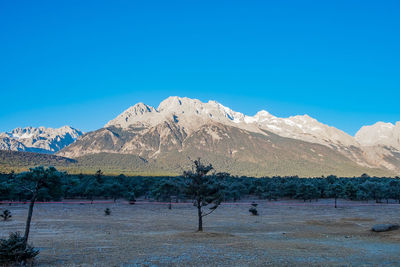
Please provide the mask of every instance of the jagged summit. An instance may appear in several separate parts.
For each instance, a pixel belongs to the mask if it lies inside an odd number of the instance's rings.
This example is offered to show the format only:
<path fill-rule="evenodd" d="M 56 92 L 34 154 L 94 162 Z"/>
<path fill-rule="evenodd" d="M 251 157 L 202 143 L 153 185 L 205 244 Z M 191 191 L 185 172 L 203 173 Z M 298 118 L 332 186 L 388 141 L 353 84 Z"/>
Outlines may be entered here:
<path fill-rule="evenodd" d="M 225 167 L 230 166 L 225 171 L 249 175 L 255 172 L 259 175 L 270 174 L 288 175 L 301 174 L 308 176 L 312 174 L 357 174 L 374 172 L 371 168 L 393 174 L 400 171 L 400 121 L 395 124 L 379 122 L 373 125 L 362 127 L 354 137 L 336 128 L 322 123 L 306 114 L 280 118 L 262 110 L 251 116 L 233 110 L 214 100 L 206 102 L 185 97 L 172 96 L 164 100 L 155 108 L 144 103 L 138 103 L 128 108 L 101 128 L 85 134 L 69 126 L 64 126 L 57 129 L 38 127 L 17 128 L 9 132 L 0 134 L 0 150 L 10 150 L 49 153 L 76 158 L 92 154 L 100 154 L 108 162 L 107 154 L 133 155 L 144 164 L 151 164 L 160 171 L 169 170 L 176 164 L 182 164 L 187 157 L 205 157 Z"/>
<path fill-rule="evenodd" d="M 393 150 L 396 145 L 396 129 L 400 127 L 400 122 L 395 125 L 381 125 L 370 130 L 379 133 L 379 128 L 388 129 L 391 142 L 391 148 L 373 146 L 372 148 L 364 145 L 370 140 L 380 140 L 372 134 L 367 134 L 362 139 L 363 128 L 355 138 L 340 130 L 322 123 L 308 115 L 299 115 L 282 118 L 275 116 L 264 110 L 259 111 L 252 117 L 231 109 L 214 100 L 206 102 L 185 97 L 172 96 L 162 101 L 156 109 L 141 102 L 127 109 L 100 129 L 84 135 L 71 145 L 58 152 L 58 155 L 69 157 L 79 157 L 90 154 L 106 153 L 129 154 L 138 156 L 158 166 L 176 164 L 188 156 L 212 157 L 232 166 L 239 162 L 255 168 L 277 169 L 283 168 L 281 173 L 290 173 L 283 169 L 293 170 L 292 165 L 297 163 L 300 170 L 303 166 L 325 170 L 328 165 L 337 166 L 341 169 L 348 164 L 354 164 L 352 168 L 384 168 L 392 171 L 400 169 L 400 154 Z M 380 145 L 383 140 L 375 142 Z"/>
<path fill-rule="evenodd" d="M 108 122 L 105 126 L 105 127 L 114 126 L 125 128 L 138 123 L 142 123 L 143 124 L 149 121 L 154 117 L 153 114 L 149 115 L 151 113 L 157 113 L 157 110 L 153 109 L 155 108 L 147 105 L 143 103 L 138 103 L 133 106 L 127 109 L 122 113 L 119 115 L 114 119 Z"/>
<path fill-rule="evenodd" d="M 378 145 L 392 147 L 400 151 L 400 120 L 394 124 L 382 122 L 378 122 L 372 125 L 364 126 L 356 133 L 355 138 L 359 143 L 365 146 L 373 146 Z"/>
<path fill-rule="evenodd" d="M 157 109 L 153 107 L 140 103 L 129 108 L 122 113 L 115 119 L 108 122 L 104 127 L 114 126 L 122 128 L 127 128 L 131 126 L 143 125 L 152 126 L 156 125 L 163 121 L 169 121 L 171 120 L 189 130 L 195 129 L 210 121 L 213 121 L 223 123 L 237 123 L 244 122 L 246 116 L 241 113 L 232 110 L 215 101 L 211 101 L 204 103 L 197 99 L 191 99 L 186 97 L 182 97 L 172 96 L 174 97 L 169 97 L 160 103 Z"/>
<path fill-rule="evenodd" d="M 333 127 L 328 126 L 321 123 L 307 115 L 299 115 L 286 118 L 275 117 L 266 110 L 262 110 L 252 117 L 239 112 L 234 111 L 218 102 L 213 100 L 204 103 L 197 99 L 193 99 L 185 97 L 171 96 L 161 102 L 157 109 L 142 103 L 136 104 L 125 111 L 116 118 L 107 123 L 105 127 L 114 126 L 124 128 L 141 125 L 153 126 L 165 121 L 172 121 L 188 131 L 192 131 L 211 121 L 229 125 L 255 132 L 261 132 L 261 130 L 266 130 L 282 136 L 327 145 L 344 145 L 348 146 L 353 145 L 357 145 L 357 141 L 349 135 Z"/>
<path fill-rule="evenodd" d="M 23 128 L 18 127 L 8 132 L 0 133 L 0 150 L 28 151 L 29 152 L 54 153 L 74 142 L 77 138 L 83 134 L 82 132 L 69 126 L 64 126 L 59 128 L 33 127 L 30 126 Z"/>

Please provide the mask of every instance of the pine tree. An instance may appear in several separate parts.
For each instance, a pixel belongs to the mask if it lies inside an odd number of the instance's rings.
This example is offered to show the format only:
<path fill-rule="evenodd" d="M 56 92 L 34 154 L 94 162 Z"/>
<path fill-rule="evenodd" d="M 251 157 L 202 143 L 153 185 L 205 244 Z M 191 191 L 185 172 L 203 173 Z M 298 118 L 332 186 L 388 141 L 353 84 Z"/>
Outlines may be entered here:
<path fill-rule="evenodd" d="M 211 164 L 207 165 L 203 165 L 200 159 L 193 161 L 193 165 L 192 170 L 184 172 L 184 177 L 187 179 L 186 184 L 186 191 L 188 196 L 192 197 L 192 198 L 197 209 L 198 219 L 198 230 L 199 232 L 203 231 L 203 217 L 207 216 L 216 210 L 220 204 L 223 198 L 222 187 L 220 183 L 217 180 L 216 176 L 208 174 L 213 168 Z M 212 205 L 207 213 L 204 209 L 208 206 L 208 205 Z"/>
<path fill-rule="evenodd" d="M 24 236 L 23 236 L 25 245 L 27 244 L 29 235 L 34 205 L 38 197 L 40 190 L 47 189 L 47 194 L 51 197 L 56 199 L 62 196 L 61 182 L 61 178 L 64 174 L 59 172 L 53 167 L 45 168 L 41 165 L 40 167 L 32 168 L 27 172 L 22 173 L 17 177 L 19 185 L 23 190 L 27 191 L 30 195 L 30 202 L 26 224 Z"/>

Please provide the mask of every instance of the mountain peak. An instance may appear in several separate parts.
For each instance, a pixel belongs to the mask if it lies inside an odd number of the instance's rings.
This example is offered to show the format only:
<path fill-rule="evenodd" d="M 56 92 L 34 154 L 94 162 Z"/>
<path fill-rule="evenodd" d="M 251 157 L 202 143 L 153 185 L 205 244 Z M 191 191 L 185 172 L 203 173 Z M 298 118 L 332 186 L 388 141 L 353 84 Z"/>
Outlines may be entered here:
<path fill-rule="evenodd" d="M 171 96 L 167 98 L 160 103 L 157 109 L 159 111 L 164 109 L 165 108 L 173 106 L 182 105 L 182 98 L 177 96 Z"/>
<path fill-rule="evenodd" d="M 24 128 L 20 127 L 14 129 L 8 132 L 2 133 L 0 135 L 0 149 L 3 150 L 26 151 L 32 152 L 53 153 L 74 142 L 77 138 L 83 134 L 82 132 L 69 126 L 63 126 L 59 128 L 47 128 L 42 126 L 36 127 L 29 126 Z"/>
<path fill-rule="evenodd" d="M 105 127 L 114 126 L 125 128 L 136 123 L 140 122 L 144 123 L 148 120 L 149 114 L 153 114 L 158 112 L 154 108 L 154 107 L 147 105 L 143 103 L 140 102 L 130 107 L 123 112 L 114 119 L 108 122 L 105 126 Z"/>
<path fill-rule="evenodd" d="M 126 110 L 127 111 L 137 116 L 142 115 L 145 113 L 153 112 L 155 111 L 154 107 L 147 105 L 141 102 L 138 103 L 131 107 Z"/>
<path fill-rule="evenodd" d="M 346 146 L 353 146 L 357 147 L 361 144 L 370 144 L 370 142 L 358 138 L 360 134 L 355 138 L 338 129 L 324 124 L 306 114 L 293 116 L 286 118 L 275 117 L 265 110 L 260 110 L 255 116 L 248 116 L 229 108 L 214 100 L 203 102 L 197 99 L 193 99 L 185 97 L 171 96 L 162 101 L 156 109 L 143 103 L 139 103 L 131 107 L 106 124 L 106 127 L 112 126 L 127 128 L 131 125 L 150 126 L 154 126 L 167 121 L 175 124 L 180 127 L 184 128 L 187 133 L 197 129 L 203 125 L 212 121 L 256 132 L 260 132 L 261 129 L 269 131 L 281 136 L 324 145 L 329 146 L 341 147 Z M 396 124 L 396 127 L 392 124 L 379 122 L 374 127 L 374 132 L 380 132 L 386 130 L 392 132 L 397 127 L 400 133 L 400 122 Z M 380 127 L 384 130 L 377 131 Z"/>
<path fill-rule="evenodd" d="M 360 144 L 367 146 L 382 145 L 396 148 L 396 149 L 400 150 L 400 122 L 396 122 L 396 125 L 389 122 L 376 122 L 375 124 L 361 127 L 361 129 L 356 133 L 355 138 Z"/>
<path fill-rule="evenodd" d="M 265 110 L 260 110 L 262 111 L 258 111 L 254 117 L 253 117 L 256 121 L 261 122 L 268 119 L 275 118 L 274 116 L 267 111 Z"/>
<path fill-rule="evenodd" d="M 87 154 L 104 152 L 136 154 L 151 159 L 174 154 L 178 159 L 183 151 L 194 153 L 201 151 L 217 155 L 225 152 L 231 158 L 239 157 L 238 155 L 250 155 L 257 150 L 263 150 L 258 158 L 262 158 L 266 155 L 270 155 L 271 149 L 278 148 L 285 144 L 302 144 L 297 155 L 302 158 L 304 154 L 308 153 L 307 159 L 323 164 L 331 161 L 330 157 L 320 152 L 325 149 L 338 153 L 349 161 L 364 166 L 384 167 L 392 170 L 399 169 L 395 163 L 397 154 L 393 154 L 392 158 L 386 159 L 392 149 L 380 146 L 372 148 L 365 146 L 366 142 L 358 142 L 355 138 L 336 128 L 322 123 L 306 114 L 282 118 L 271 115 L 268 111 L 262 110 L 258 112 L 253 116 L 248 116 L 236 111 L 213 100 L 206 102 L 185 97 L 171 96 L 162 101 L 156 109 L 143 103 L 139 103 L 129 108 L 105 125 L 106 127 L 115 126 L 118 134 L 114 134 L 114 128 L 102 129 L 88 134 L 59 153 L 65 156 L 77 156 Z M 394 124 L 380 123 L 363 129 L 371 129 L 371 135 L 367 135 L 367 140 L 378 140 L 376 144 L 388 144 L 392 147 L 400 146 L 400 122 Z M 277 150 L 275 155 L 279 155 L 285 151 Z M 242 150 L 247 146 L 249 153 Z M 389 137 L 381 140 L 381 136 Z M 252 158 L 251 162 L 258 159 Z"/>
<path fill-rule="evenodd" d="M 189 106 L 198 105 L 196 106 L 203 104 L 200 100 L 196 99 L 193 99 L 185 97 L 171 96 L 162 101 L 159 105 L 157 109 L 160 112 L 173 112 L 176 110 L 187 109 L 191 107 Z"/>

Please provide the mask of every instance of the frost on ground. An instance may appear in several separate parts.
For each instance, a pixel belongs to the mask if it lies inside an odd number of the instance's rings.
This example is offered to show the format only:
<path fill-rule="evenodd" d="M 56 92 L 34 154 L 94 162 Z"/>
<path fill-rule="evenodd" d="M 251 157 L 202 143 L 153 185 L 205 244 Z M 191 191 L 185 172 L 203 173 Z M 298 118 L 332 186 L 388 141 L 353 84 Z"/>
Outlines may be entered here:
<path fill-rule="evenodd" d="M 128 205 L 123 203 L 109 204 L 38 204 L 35 208 L 30 242 L 41 251 L 37 261 L 38 266 L 278 266 L 341 266 L 345 265 L 396 266 L 400 261 L 400 230 L 378 233 L 370 231 L 372 225 L 380 223 L 400 223 L 400 205 L 358 206 L 348 206 L 335 209 L 330 206 L 298 206 L 299 202 L 294 202 L 290 205 L 272 205 L 268 202 L 258 202 L 259 216 L 251 216 L 248 211 L 250 205 L 223 205 L 213 214 L 205 218 L 205 233 L 195 233 L 197 220 L 195 208 L 189 204 L 174 204 L 172 210 L 168 210 L 167 206 L 147 204 Z M 13 212 L 13 220 L 6 222 L 0 222 L 0 238 L 7 237 L 9 232 L 23 230 L 28 205 L 11 205 L 13 206 L 0 205 L 0 209 L 7 208 Z M 104 210 L 107 206 L 112 212 L 110 216 L 104 216 Z"/>

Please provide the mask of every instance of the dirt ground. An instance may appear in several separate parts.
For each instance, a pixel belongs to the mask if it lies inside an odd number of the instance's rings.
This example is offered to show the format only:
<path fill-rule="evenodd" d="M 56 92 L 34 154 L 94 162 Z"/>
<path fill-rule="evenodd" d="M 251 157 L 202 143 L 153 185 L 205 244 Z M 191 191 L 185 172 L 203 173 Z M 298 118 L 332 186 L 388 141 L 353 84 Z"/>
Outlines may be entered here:
<path fill-rule="evenodd" d="M 122 202 L 106 204 L 36 204 L 34 212 L 30 240 L 41 251 L 35 265 L 42 266 L 295 266 L 400 266 L 400 230 L 382 233 L 374 233 L 370 231 L 371 226 L 378 223 L 400 223 L 400 205 L 356 206 L 343 206 L 336 209 L 326 205 L 332 200 L 326 200 L 304 205 L 299 201 L 259 202 L 259 216 L 251 216 L 248 210 L 250 206 L 246 204 L 233 205 L 227 204 L 221 206 L 204 220 L 205 233 L 196 233 L 197 222 L 196 211 L 191 204 L 174 204 L 172 210 L 168 210 L 166 205 L 146 204 L 129 205 Z M 20 204 L 0 205 L 0 210 L 7 208 L 13 213 L 12 221 L 0 222 L 0 238 L 6 238 L 11 231 L 23 231 L 28 205 Z M 111 209 L 111 216 L 105 216 L 103 210 L 107 207 Z M 346 202 L 351 205 L 366 203 Z"/>

